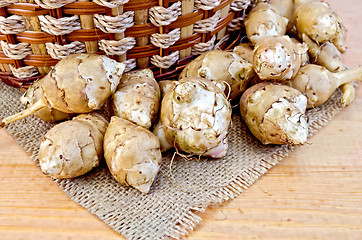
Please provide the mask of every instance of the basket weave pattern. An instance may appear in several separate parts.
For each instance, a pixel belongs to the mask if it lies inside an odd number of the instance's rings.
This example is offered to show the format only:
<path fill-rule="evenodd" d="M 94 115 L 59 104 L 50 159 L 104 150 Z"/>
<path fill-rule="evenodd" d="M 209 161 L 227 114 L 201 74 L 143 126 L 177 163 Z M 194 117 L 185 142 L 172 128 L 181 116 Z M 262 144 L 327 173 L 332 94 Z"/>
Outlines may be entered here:
<path fill-rule="evenodd" d="M 78 0 L 1 0 L 0 5 L 0 78 L 5 82 L 14 86 L 25 86 L 38 76 L 46 74 L 59 60 L 70 54 L 86 52 L 90 53 L 105 54 L 118 61 L 125 62 L 127 66 L 126 71 L 138 68 L 151 68 L 159 78 L 172 75 L 177 72 L 193 57 L 215 48 L 226 49 L 232 45 L 231 38 L 235 42 L 240 36 L 240 30 L 247 11 L 253 4 L 254 0 L 184 0 L 180 1 L 170 0 Z"/>

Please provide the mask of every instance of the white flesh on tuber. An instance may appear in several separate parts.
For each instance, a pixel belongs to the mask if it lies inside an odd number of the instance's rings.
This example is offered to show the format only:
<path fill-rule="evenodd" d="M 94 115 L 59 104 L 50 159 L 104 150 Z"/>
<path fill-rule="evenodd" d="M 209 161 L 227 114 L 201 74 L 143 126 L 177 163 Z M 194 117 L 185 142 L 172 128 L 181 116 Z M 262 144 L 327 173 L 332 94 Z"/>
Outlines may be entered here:
<path fill-rule="evenodd" d="M 254 136 L 264 144 L 292 144 L 290 145 L 302 144 L 306 142 L 308 134 L 308 123 L 305 115 L 307 100 L 305 96 L 297 90 L 290 87 L 278 84 L 266 83 L 260 83 L 253 86 L 243 93 L 240 103 L 240 112 L 245 122 Z"/>
<path fill-rule="evenodd" d="M 104 155 L 109 169 L 114 178 L 121 184 L 127 186 L 131 186 L 143 193 L 148 193 L 152 184 L 157 176 L 162 158 L 161 154 L 159 141 L 155 135 L 146 129 L 129 121 L 116 116 L 113 116 L 105 134 L 104 141 Z"/>
<path fill-rule="evenodd" d="M 294 78 L 288 84 L 292 87 L 299 90 L 307 96 L 308 101 L 307 108 L 313 108 L 321 105 L 327 101 L 335 91 L 339 87 L 344 84 L 354 81 L 362 81 L 362 67 L 350 70 L 340 71 L 342 72 L 333 73 L 329 71 L 325 68 L 321 66 L 313 64 L 310 64 L 302 67 Z"/>
<path fill-rule="evenodd" d="M 304 62 L 304 57 L 307 53 L 308 48 L 305 44 L 297 43 L 287 36 L 273 36 L 269 37 L 266 37 L 257 44 L 254 49 L 253 56 L 253 63 L 254 69 L 260 79 L 265 80 L 269 80 L 281 82 L 284 82 L 294 77 L 297 73 L 300 67 Z"/>
<path fill-rule="evenodd" d="M 78 177 L 88 172 L 100 164 L 99 162 L 103 155 L 103 137 L 108 123 L 99 113 L 92 113 L 90 114 L 82 114 L 75 117 L 73 119 L 56 125 L 48 131 L 42 139 L 39 151 L 39 162 L 43 173 L 57 179 Z"/>
<path fill-rule="evenodd" d="M 149 69 L 142 69 L 124 74 L 118 87 L 116 92 L 113 94 L 112 103 L 112 108 L 115 115 L 128 120 L 138 125 L 149 129 L 154 121 L 156 119 L 160 103 L 160 91 L 159 86 L 154 77 L 153 72 Z"/>
<path fill-rule="evenodd" d="M 73 54 L 63 59 L 44 77 L 40 86 L 43 92 L 43 96 L 38 101 L 33 103 L 29 108 L 17 114 L 1 120 L 0 127 L 4 126 L 12 122 L 28 116 L 45 107 L 49 107 L 67 113 L 87 113 L 99 109 L 115 91 L 118 85 L 125 67 L 125 63 L 119 63 L 104 56 L 93 54 Z"/>
<path fill-rule="evenodd" d="M 288 23 L 288 19 L 280 15 L 278 10 L 273 6 L 267 3 L 258 3 L 250 12 L 247 17 L 244 21 L 246 33 L 250 41 L 255 44 L 261 40 L 265 37 L 270 36 L 280 36 L 285 35 Z"/>
<path fill-rule="evenodd" d="M 298 4 L 296 9 L 294 19 L 296 27 L 298 32 L 299 38 L 302 38 L 302 34 L 305 34 L 315 41 L 319 43 L 323 43 L 328 41 L 333 43 L 338 49 L 342 53 L 346 50 L 345 43 L 346 32 L 347 32 L 339 15 L 332 11 L 332 10 L 327 3 L 318 1 L 305 1 Z"/>
<path fill-rule="evenodd" d="M 179 83 L 166 93 L 161 105 L 161 114 L 160 119 L 168 144 L 175 147 L 179 150 L 191 154 L 207 156 L 215 158 L 220 158 L 225 156 L 228 148 L 227 135 L 228 137 L 228 130 L 231 120 L 231 107 L 223 92 L 210 81 L 200 78 L 182 78 Z"/>
<path fill-rule="evenodd" d="M 190 63 L 185 68 L 180 75 L 180 80 L 184 77 L 201 77 L 210 80 L 215 84 L 222 90 L 227 94 L 230 93 L 229 96 L 231 100 L 235 99 L 242 94 L 251 78 L 254 72 L 251 63 L 244 59 L 236 53 L 229 52 L 218 50 L 213 50 L 203 54 Z"/>

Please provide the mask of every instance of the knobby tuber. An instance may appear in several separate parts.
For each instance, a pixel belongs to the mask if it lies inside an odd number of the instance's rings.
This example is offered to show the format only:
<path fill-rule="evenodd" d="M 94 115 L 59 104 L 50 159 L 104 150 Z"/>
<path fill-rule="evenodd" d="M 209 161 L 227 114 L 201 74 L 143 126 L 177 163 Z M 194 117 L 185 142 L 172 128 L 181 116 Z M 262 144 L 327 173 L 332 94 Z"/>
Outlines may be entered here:
<path fill-rule="evenodd" d="M 294 77 L 297 73 L 301 65 L 305 63 L 305 59 L 307 55 L 308 48 L 306 44 L 297 43 L 287 36 L 269 36 L 271 37 L 266 37 L 258 43 L 256 45 L 254 49 L 253 56 L 253 66 L 255 71 L 261 80 L 269 80 L 281 82 L 284 82 Z"/>
<path fill-rule="evenodd" d="M 321 105 L 327 101 L 330 98 L 337 88 L 344 84 L 354 81 L 358 81 L 362 80 L 362 67 L 354 69 L 333 73 L 329 71 L 325 68 L 319 65 L 310 64 L 305 66 L 301 67 L 295 78 L 288 82 L 288 85 L 300 91 L 305 94 L 308 100 L 307 104 L 307 108 L 313 108 Z"/>
<path fill-rule="evenodd" d="M 112 108 L 115 115 L 121 117 L 145 128 L 149 129 L 156 119 L 160 103 L 160 88 L 154 77 L 152 70 L 148 69 L 141 70 L 138 70 L 124 74 L 118 87 L 112 98 Z"/>
<path fill-rule="evenodd" d="M 152 184 L 157 176 L 162 158 L 160 148 L 160 144 L 158 138 L 151 132 L 145 128 L 137 125 L 125 119 L 115 116 L 113 116 L 105 134 L 104 141 L 104 155 L 109 169 L 114 178 L 121 184 L 127 186 L 131 186 L 143 193 L 148 193 Z"/>
<path fill-rule="evenodd" d="M 315 63 L 324 67 L 328 70 L 332 72 L 338 72 L 342 71 L 347 70 L 342 61 L 342 55 L 335 45 L 330 42 L 326 42 L 320 45 L 315 42 L 306 35 L 304 33 L 302 36 L 303 40 L 308 46 L 309 50 L 308 51 L 312 58 L 313 58 Z M 341 103 L 343 107 L 347 107 L 354 100 L 355 96 L 355 89 L 353 83 L 347 83 L 340 86 L 340 90 L 341 90 L 343 94 L 341 99 Z"/>
<path fill-rule="evenodd" d="M 253 48 L 250 43 L 242 43 L 235 47 L 234 46 L 233 52 L 240 56 L 240 57 L 244 59 L 250 63 L 252 64 L 253 62 Z"/>
<path fill-rule="evenodd" d="M 270 4 L 261 2 L 256 5 L 250 12 L 244 21 L 245 29 L 249 40 L 254 44 L 258 43 L 260 41 L 265 37 L 270 36 L 280 36 L 285 35 L 288 23 L 288 19 L 282 16 L 276 8 Z"/>
<path fill-rule="evenodd" d="M 160 89 L 161 94 L 161 98 L 162 100 L 165 94 L 166 94 L 168 90 L 170 90 L 173 86 L 178 84 L 178 81 L 174 80 L 160 80 L 162 81 L 158 81 L 158 82 Z"/>
<path fill-rule="evenodd" d="M 240 112 L 246 124 L 255 137 L 260 140 L 263 144 L 292 144 L 290 145 L 302 144 L 306 142 L 308 134 L 308 126 L 305 114 L 307 102 L 306 98 L 300 91 L 284 85 L 264 82 L 265 83 L 259 83 L 251 87 L 244 92 L 240 101 Z"/>
<path fill-rule="evenodd" d="M 87 113 L 99 109 L 115 91 L 118 85 L 125 67 L 125 63 L 119 63 L 105 56 L 93 54 L 74 54 L 68 56 L 57 63 L 53 69 L 44 77 L 40 86 L 42 88 L 43 96 L 24 111 L 6 118 L 1 121 L 0 126 L 4 126 L 10 123 L 28 116 L 45 107 L 53 108 L 62 112 L 69 113 Z"/>
<path fill-rule="evenodd" d="M 212 81 L 220 88 L 227 93 L 230 92 L 229 96 L 231 100 L 233 100 L 240 96 L 245 89 L 253 74 L 254 73 L 253 68 L 251 63 L 244 59 L 236 53 L 229 52 L 218 50 L 213 50 L 208 52 L 201 55 L 193 61 L 187 65 L 181 73 L 179 79 L 186 77 L 200 77 L 205 78 Z"/>
<path fill-rule="evenodd" d="M 294 26 L 294 17 L 295 7 L 294 0 L 270 0 L 269 3 L 271 5 L 275 7 L 280 15 L 288 19 L 287 31 L 291 31 Z"/>
<path fill-rule="evenodd" d="M 28 108 L 43 97 L 44 95 L 42 87 L 42 83 L 44 80 L 44 78 L 41 78 L 33 83 L 20 99 L 21 102 Z M 73 115 L 72 113 L 68 113 L 62 112 L 53 108 L 45 107 L 44 107 L 35 112 L 34 115 L 35 116 L 47 122 L 56 122 L 67 119 L 71 118 Z"/>
<path fill-rule="evenodd" d="M 41 168 L 44 174 L 57 179 L 78 177 L 88 172 L 98 165 L 103 155 L 103 139 L 107 126 L 108 122 L 101 114 L 93 112 L 89 114 L 81 114 L 70 120 L 57 124 L 46 133 L 42 139 L 39 150 L 39 160 Z"/>
<path fill-rule="evenodd" d="M 222 91 L 214 84 L 210 81 L 202 78 L 193 77 L 195 78 L 184 78 L 180 80 L 178 84 L 174 86 L 167 92 L 162 101 L 161 106 L 160 120 L 168 146 L 172 146 L 179 150 L 190 154 L 207 156 L 215 158 L 220 158 L 225 156 L 228 148 L 228 130 L 231 120 L 231 107 L 229 102 Z"/>
<path fill-rule="evenodd" d="M 303 1 L 297 6 L 294 17 L 294 21 L 298 32 L 299 38 L 302 38 L 302 34 L 305 34 L 310 37 L 314 41 L 319 43 L 330 42 L 334 44 L 342 54 L 346 50 L 345 43 L 345 39 L 347 31 L 340 17 L 337 13 L 333 12 L 327 3 L 315 0 L 313 1 Z"/>

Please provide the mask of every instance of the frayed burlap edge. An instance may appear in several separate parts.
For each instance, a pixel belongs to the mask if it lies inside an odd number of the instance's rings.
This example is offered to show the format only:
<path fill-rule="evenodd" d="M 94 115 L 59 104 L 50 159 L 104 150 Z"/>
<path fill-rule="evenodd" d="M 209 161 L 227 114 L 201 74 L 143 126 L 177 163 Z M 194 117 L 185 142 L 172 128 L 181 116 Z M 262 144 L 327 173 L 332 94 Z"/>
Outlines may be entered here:
<path fill-rule="evenodd" d="M 243 174 L 238 176 L 227 186 L 221 189 L 208 198 L 209 201 L 201 205 L 194 206 L 189 210 L 181 221 L 172 229 L 166 233 L 166 239 L 169 238 L 178 240 L 188 235 L 191 231 L 195 230 L 196 227 L 203 219 L 197 215 L 197 212 L 204 212 L 209 206 L 221 204 L 231 200 L 237 197 L 246 190 L 263 175 L 292 152 L 297 146 L 286 146 L 277 151 L 268 159 L 262 159 L 252 167 L 243 172 Z M 329 121 L 343 109 L 340 103 L 341 93 L 338 89 L 328 102 L 331 106 L 326 110 L 324 112 L 322 117 L 314 120 L 313 122 L 309 124 L 309 131 L 308 138 L 314 135 L 320 129 L 327 125 Z M 310 117 L 320 110 L 317 109 L 311 109 L 307 115 Z"/>

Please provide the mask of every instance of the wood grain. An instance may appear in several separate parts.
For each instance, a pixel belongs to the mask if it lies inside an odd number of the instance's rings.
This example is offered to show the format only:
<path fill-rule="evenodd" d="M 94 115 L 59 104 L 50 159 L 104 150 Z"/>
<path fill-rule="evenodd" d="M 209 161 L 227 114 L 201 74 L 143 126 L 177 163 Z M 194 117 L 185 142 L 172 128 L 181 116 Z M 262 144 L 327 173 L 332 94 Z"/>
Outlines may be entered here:
<path fill-rule="evenodd" d="M 219 206 L 211 206 L 206 212 L 198 214 L 204 219 L 187 238 L 195 240 L 218 239 L 362 239 L 362 121 L 362 87 L 358 87 L 356 92 L 357 96 L 352 105 L 342 111 L 325 127 L 309 140 L 307 144 L 298 148 L 241 195 L 233 200 Z M 0 239 L 8 240 L 33 239 L 103 239 L 124 239 L 96 217 L 69 199 L 49 178 L 45 177 L 30 159 L 4 130 L 0 130 Z M 330 4 L 342 16 L 349 31 L 347 41 L 348 49 L 344 59 L 346 64 L 351 67 L 356 67 L 362 63 L 362 50 L 360 42 L 362 35 L 359 10 L 362 9 L 362 0 L 329 0 Z"/>

